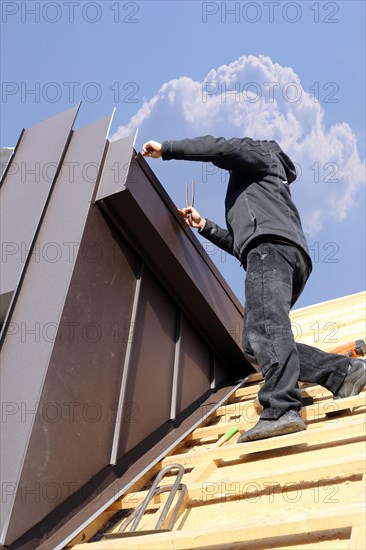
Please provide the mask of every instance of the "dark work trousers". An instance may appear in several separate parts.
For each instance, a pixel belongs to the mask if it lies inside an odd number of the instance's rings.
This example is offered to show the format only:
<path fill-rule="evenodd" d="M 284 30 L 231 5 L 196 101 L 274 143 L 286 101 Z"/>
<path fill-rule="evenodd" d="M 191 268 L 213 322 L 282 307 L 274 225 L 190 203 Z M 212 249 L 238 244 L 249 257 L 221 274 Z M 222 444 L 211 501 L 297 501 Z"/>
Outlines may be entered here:
<path fill-rule="evenodd" d="M 301 250 L 291 244 L 270 242 L 263 242 L 250 250 L 247 259 L 243 340 L 243 349 L 246 359 L 261 371 L 264 378 L 264 383 L 258 395 L 260 403 L 263 407 L 261 419 L 277 419 L 289 410 L 299 411 L 301 407 L 301 394 L 297 381 L 320 384 L 334 394 L 342 384 L 349 364 L 349 357 L 342 355 L 330 354 L 308 345 L 295 343 L 288 314 L 304 288 L 308 272 L 307 261 Z"/>

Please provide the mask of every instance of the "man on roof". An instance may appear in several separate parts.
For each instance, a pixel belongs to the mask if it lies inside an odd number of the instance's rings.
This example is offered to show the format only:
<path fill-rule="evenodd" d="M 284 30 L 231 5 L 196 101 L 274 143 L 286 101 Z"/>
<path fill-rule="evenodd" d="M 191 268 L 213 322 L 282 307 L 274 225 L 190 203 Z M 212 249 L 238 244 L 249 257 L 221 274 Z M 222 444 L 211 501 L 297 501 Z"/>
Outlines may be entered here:
<path fill-rule="evenodd" d="M 290 194 L 290 184 L 297 178 L 294 164 L 275 141 L 255 140 L 247 137 L 226 139 L 208 135 L 189 139 L 159 142 L 151 140 L 143 145 L 142 155 L 154 158 L 209 162 L 222 169 L 228 170 L 230 174 L 225 201 L 226 230 L 203 216 L 192 206 L 179 209 L 188 226 L 198 230 L 201 235 L 219 247 L 238 258 L 246 272 L 243 341 L 243 352 L 246 359 L 263 374 L 264 382 L 257 398 L 264 409 L 256 425 L 241 435 L 237 443 L 272 437 L 305 430 L 306 426 L 299 414 L 302 404 L 298 381 L 320 384 L 333 393 L 336 399 L 358 394 L 366 384 L 366 361 L 341 355 L 326 353 L 314 347 L 294 342 L 289 315 L 290 310 L 302 293 L 312 269 L 312 265 L 299 214 Z"/>

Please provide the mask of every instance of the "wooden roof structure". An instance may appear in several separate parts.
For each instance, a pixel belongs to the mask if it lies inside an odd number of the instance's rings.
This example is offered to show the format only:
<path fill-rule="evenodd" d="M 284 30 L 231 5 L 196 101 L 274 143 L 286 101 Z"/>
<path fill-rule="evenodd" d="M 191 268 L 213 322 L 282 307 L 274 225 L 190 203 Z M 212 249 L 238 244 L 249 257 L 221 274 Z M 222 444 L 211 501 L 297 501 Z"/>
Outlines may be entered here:
<path fill-rule="evenodd" d="M 248 429 L 257 421 L 260 410 L 256 397 L 262 381 L 260 374 L 254 374 L 219 407 L 121 497 L 114 502 L 66 547 L 75 550 L 133 550 L 194 549 L 236 549 L 264 550 L 270 548 L 292 549 L 365 550 L 365 427 L 366 397 L 365 390 L 356 396 L 334 401 L 331 393 L 319 386 L 302 384 L 303 407 L 302 416 L 307 424 L 307 431 L 238 445 L 236 441 L 240 431 Z M 365 292 L 293 311 L 291 316 L 293 324 L 301 331 L 301 342 L 315 344 L 326 351 L 365 335 Z M 180 482 L 187 488 L 172 529 L 164 531 L 172 515 L 172 508 L 159 530 L 155 526 L 169 495 L 163 493 L 152 498 L 134 531 L 128 532 L 131 524 L 119 533 L 127 515 L 144 502 L 152 481 L 163 468 L 179 464 L 183 466 L 184 474 Z M 240 430 L 230 441 L 219 447 L 216 443 L 233 425 Z M 173 467 L 161 481 L 172 485 L 177 473 Z M 180 498 L 178 491 L 172 505 Z"/>

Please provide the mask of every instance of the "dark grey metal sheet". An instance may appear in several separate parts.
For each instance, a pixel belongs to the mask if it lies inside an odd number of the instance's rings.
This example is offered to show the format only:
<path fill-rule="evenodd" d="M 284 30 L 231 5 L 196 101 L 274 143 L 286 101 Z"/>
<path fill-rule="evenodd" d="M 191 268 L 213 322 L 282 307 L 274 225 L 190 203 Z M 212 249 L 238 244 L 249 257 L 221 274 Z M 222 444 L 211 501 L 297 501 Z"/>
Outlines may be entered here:
<path fill-rule="evenodd" d="M 96 201 L 98 201 L 115 194 L 123 190 L 129 173 L 131 160 L 134 150 L 133 150 L 137 136 L 138 130 L 133 134 L 115 141 L 110 142 L 108 149 L 107 154 L 99 184 L 96 197 Z"/>
<path fill-rule="evenodd" d="M 0 225 L 1 239 L 3 244 L 0 289 L 0 294 L 14 291 L 17 286 L 39 223 L 41 218 L 58 168 L 66 147 L 79 107 L 77 106 L 53 117 L 47 119 L 25 131 L 12 158 L 0 190 Z"/>
<path fill-rule="evenodd" d="M 9 543 L 17 538 L 57 504 L 50 499 L 41 499 L 37 506 L 22 497 L 21 488 L 18 484 L 22 477 L 22 472 L 32 458 L 26 455 L 33 428 L 36 424 L 36 414 L 54 345 L 55 327 L 59 326 L 75 262 L 70 260 L 70 248 L 76 253 L 80 245 L 90 206 L 98 171 L 105 147 L 107 134 L 110 126 L 109 116 L 76 131 L 71 140 L 64 163 L 74 167 L 74 180 L 70 182 L 69 171 L 62 169 L 54 189 L 37 238 L 41 250 L 45 251 L 38 260 L 29 262 L 19 296 L 15 306 L 1 354 L 1 396 L 3 401 L 12 401 L 17 410 L 8 416 L 2 426 L 1 469 L 2 479 L 9 484 L 14 484 L 15 490 L 1 501 L 1 520 L 2 542 Z M 46 430 L 43 441 L 45 446 L 42 461 L 38 466 L 41 472 L 47 465 L 51 457 L 48 445 L 49 439 Z M 53 125 L 46 127 L 51 135 Z M 62 381 L 62 370 L 57 373 Z"/>

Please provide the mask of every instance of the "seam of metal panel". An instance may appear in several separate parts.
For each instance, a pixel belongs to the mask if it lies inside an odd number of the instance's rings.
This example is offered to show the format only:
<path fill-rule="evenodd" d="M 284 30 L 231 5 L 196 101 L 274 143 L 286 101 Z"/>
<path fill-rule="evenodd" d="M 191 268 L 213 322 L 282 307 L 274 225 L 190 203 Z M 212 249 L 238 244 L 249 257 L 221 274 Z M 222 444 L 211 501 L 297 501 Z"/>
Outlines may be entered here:
<path fill-rule="evenodd" d="M 98 173 L 91 202 L 93 204 L 95 204 L 101 178 L 105 167 L 105 163 L 107 158 L 110 142 L 108 139 L 109 134 L 116 110 L 116 108 L 114 108 L 112 112 L 109 125 L 106 134 L 106 142 L 104 150 L 100 167 Z"/>
<path fill-rule="evenodd" d="M 238 297 L 234 293 L 230 286 L 226 282 L 214 263 L 210 258 L 195 235 L 187 227 L 175 212 L 174 204 L 162 185 L 159 181 L 150 167 L 140 154 L 136 154 L 135 159 L 161 198 L 180 225 L 199 253 L 211 270 L 213 274 L 230 298 L 241 314 L 243 313 L 243 307 Z"/>
<path fill-rule="evenodd" d="M 98 174 L 92 198 L 91 200 L 92 204 L 96 204 L 96 199 L 99 188 L 100 183 L 105 167 L 108 154 L 109 146 L 110 146 L 110 142 L 107 138 L 106 141 L 105 148 L 104 150 L 101 165 Z"/>
<path fill-rule="evenodd" d="M 182 315 L 182 311 L 180 308 L 179 311 L 177 320 L 176 339 L 175 352 L 174 359 L 173 376 L 172 385 L 171 404 L 171 408 L 170 419 L 175 421 L 177 412 L 177 401 L 178 383 L 179 375 L 180 355 L 181 343 Z"/>
<path fill-rule="evenodd" d="M 64 539 L 61 543 L 56 546 L 54 550 L 61 550 L 95 519 L 117 500 L 155 465 L 158 463 L 184 439 L 203 422 L 216 410 L 220 408 L 230 397 L 256 373 L 252 373 L 242 380 L 223 397 L 219 402 L 215 404 L 196 422 L 178 438 L 162 453 L 148 465 L 124 487 L 119 491 L 115 493 L 113 497 L 108 500 L 104 505 L 80 526 Z"/>
<path fill-rule="evenodd" d="M 117 457 L 123 410 L 126 394 L 128 377 L 130 365 L 132 348 L 133 344 L 133 339 L 129 337 L 127 342 L 126 351 L 123 370 L 117 412 L 111 453 L 110 464 L 116 465 L 118 457 Z M 136 283 L 132 308 L 130 328 L 135 324 L 139 302 L 142 278 L 144 266 L 144 262 L 142 259 L 140 269 Z"/>

